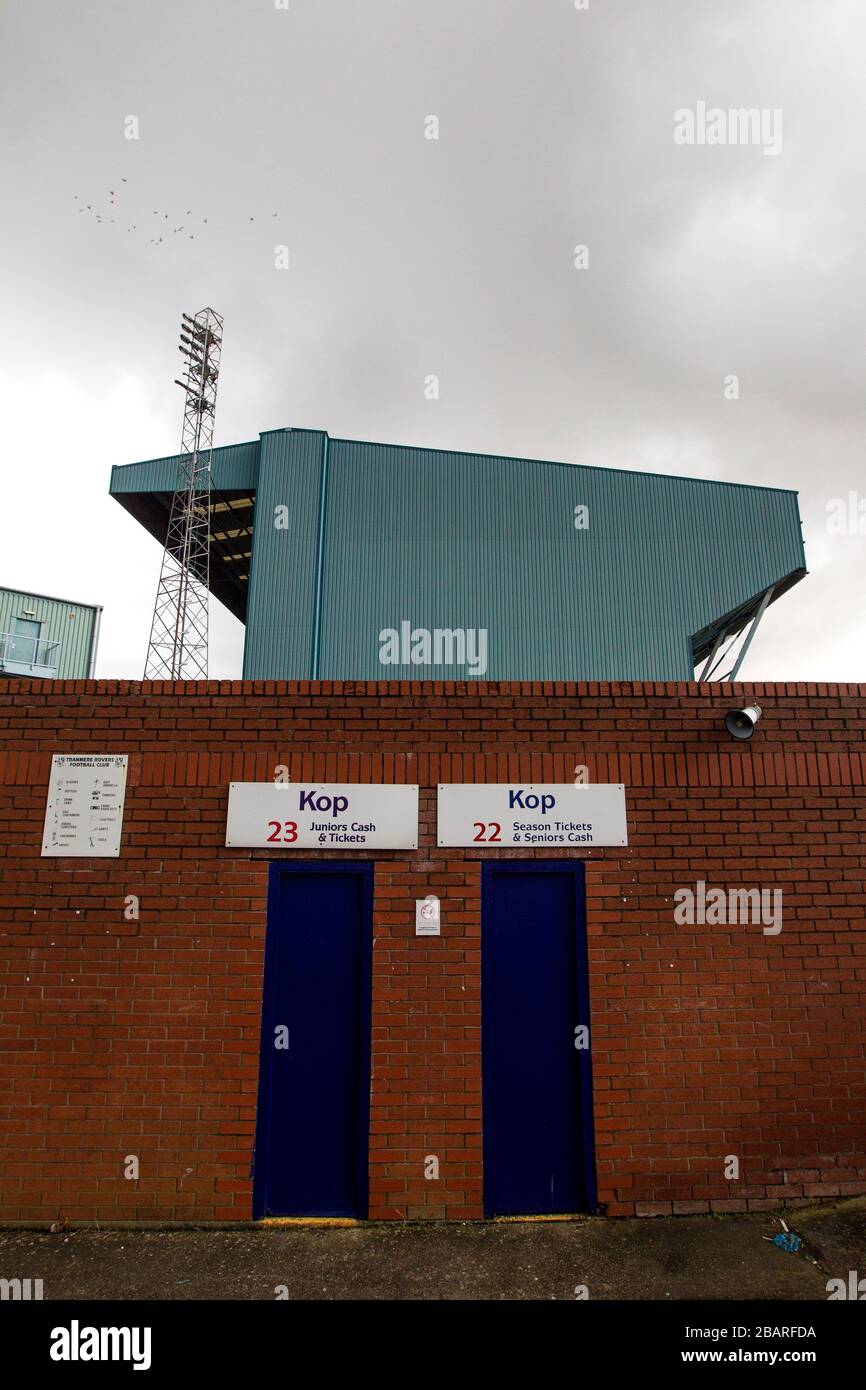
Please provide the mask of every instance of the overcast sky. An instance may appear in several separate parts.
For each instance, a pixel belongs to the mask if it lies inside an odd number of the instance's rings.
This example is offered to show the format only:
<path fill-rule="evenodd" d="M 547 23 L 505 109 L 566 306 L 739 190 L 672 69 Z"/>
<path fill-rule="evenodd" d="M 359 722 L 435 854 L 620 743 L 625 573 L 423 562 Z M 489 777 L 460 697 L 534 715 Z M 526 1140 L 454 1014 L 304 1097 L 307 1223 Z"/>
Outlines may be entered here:
<path fill-rule="evenodd" d="M 831 499 L 866 503 L 866 301 L 864 279 L 866 5 L 856 0 L 588 0 L 405 0 L 227 0 L 3 0 L 1 107 L 5 157 L 0 362 L 3 538 L 0 583 L 105 605 L 98 675 L 141 677 L 160 562 L 160 547 L 107 494 L 110 466 L 177 452 L 181 423 L 179 313 L 212 305 L 226 320 L 215 442 L 234 443 L 284 425 L 325 429 L 332 435 L 721 479 L 798 489 L 810 576 L 769 610 L 741 674 L 750 679 L 866 680 L 866 518 L 837 535 L 827 528 Z M 763 109 L 768 139 L 745 143 L 677 144 L 675 111 Z M 211 674 L 239 676 L 243 629 L 212 599 Z M 424 378 L 439 375 L 440 399 L 425 399 Z M 275 246 L 289 247 L 289 270 L 275 269 Z M 575 246 L 589 247 L 589 268 L 575 268 Z"/>

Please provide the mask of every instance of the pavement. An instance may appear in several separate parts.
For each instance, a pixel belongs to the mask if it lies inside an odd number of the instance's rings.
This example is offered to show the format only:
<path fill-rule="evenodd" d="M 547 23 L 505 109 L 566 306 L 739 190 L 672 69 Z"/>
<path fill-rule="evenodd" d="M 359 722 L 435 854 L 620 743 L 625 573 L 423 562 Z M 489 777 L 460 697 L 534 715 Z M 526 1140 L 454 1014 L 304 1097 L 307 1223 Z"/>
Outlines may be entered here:
<path fill-rule="evenodd" d="M 42 1278 L 44 1299 L 214 1300 L 367 1300 L 571 1300 L 583 1295 L 595 1300 L 828 1300 L 828 1278 L 848 1279 L 853 1269 L 866 1279 L 866 1198 L 781 1214 L 806 1242 L 800 1254 L 784 1253 L 766 1239 L 780 1232 L 779 1213 L 607 1220 L 591 1217 L 567 1221 L 384 1223 L 339 1227 L 301 1225 L 160 1230 L 83 1228 L 60 1232 L 0 1228 L 0 1278 Z"/>

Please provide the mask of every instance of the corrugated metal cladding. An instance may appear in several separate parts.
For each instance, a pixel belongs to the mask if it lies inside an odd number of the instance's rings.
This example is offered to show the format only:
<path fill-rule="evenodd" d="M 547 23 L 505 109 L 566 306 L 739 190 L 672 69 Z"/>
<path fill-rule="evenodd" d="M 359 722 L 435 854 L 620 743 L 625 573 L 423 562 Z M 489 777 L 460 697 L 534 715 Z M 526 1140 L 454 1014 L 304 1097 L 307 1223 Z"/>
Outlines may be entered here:
<path fill-rule="evenodd" d="M 39 642 L 60 642 L 57 657 L 57 679 L 83 679 L 92 674 L 91 662 L 100 608 L 46 596 L 0 588 L 0 648 L 2 648 L 2 634 L 12 633 L 14 618 L 40 622 Z M 16 667 L 16 674 L 27 674 L 22 672 Z"/>
<path fill-rule="evenodd" d="M 330 439 L 323 431 L 286 430 L 263 433 L 259 445 L 237 446 L 244 469 L 252 472 L 250 449 L 258 450 L 257 479 L 218 486 L 254 486 L 256 497 L 244 667 L 246 678 L 397 679 L 485 677 L 489 679 L 693 679 L 692 636 L 776 584 L 790 583 L 806 571 L 797 498 L 791 491 L 527 460 Z M 414 629 L 485 630 L 487 658 L 460 667 L 381 663 L 382 632 L 408 622 Z M 158 490 L 170 459 L 134 467 L 135 491 Z M 588 528 L 574 527 L 577 506 L 588 508 Z M 131 467 L 112 472 L 122 475 L 125 489 Z"/>
<path fill-rule="evenodd" d="M 690 635 L 805 563 L 795 494 L 695 480 L 511 459 L 331 441 L 325 561 L 322 678 L 378 673 L 378 630 L 410 620 L 415 627 L 482 628 L 488 632 L 488 679 L 692 679 Z M 588 530 L 574 528 L 575 506 L 588 506 Z M 395 678 L 418 678 L 418 669 L 403 665 L 392 672 Z"/>
<path fill-rule="evenodd" d="M 109 491 L 111 495 L 160 492 L 173 493 L 176 487 L 181 456 L 170 456 L 165 458 L 112 467 Z M 214 485 L 224 492 L 255 488 L 258 469 L 259 440 L 251 442 L 215 448 L 212 453 L 212 473 Z"/>
<path fill-rule="evenodd" d="M 243 672 L 244 678 L 307 678 L 312 668 L 317 578 L 318 535 L 325 436 L 315 431 L 273 431 L 262 436 L 253 528 L 253 550 L 249 586 Z"/>

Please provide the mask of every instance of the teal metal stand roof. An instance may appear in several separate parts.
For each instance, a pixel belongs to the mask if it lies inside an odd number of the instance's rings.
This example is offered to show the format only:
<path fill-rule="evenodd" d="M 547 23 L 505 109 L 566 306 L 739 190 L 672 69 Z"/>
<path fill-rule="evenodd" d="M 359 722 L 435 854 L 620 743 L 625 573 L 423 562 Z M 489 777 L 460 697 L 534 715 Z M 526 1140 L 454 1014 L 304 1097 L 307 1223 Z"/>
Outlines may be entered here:
<path fill-rule="evenodd" d="M 768 595 L 773 602 L 807 573 L 796 492 L 673 476 L 329 438 L 325 432 L 289 429 L 265 432 L 257 441 L 213 450 L 211 591 L 246 624 L 243 676 L 250 679 L 452 679 L 474 674 L 492 680 L 694 679 L 695 667 L 720 649 L 721 639 L 754 620 Z M 171 457 L 113 468 L 109 491 L 162 543 L 179 459 Z M 412 632 L 485 633 L 485 670 L 416 664 L 403 641 L 396 664 L 382 664 L 383 632 L 401 632 L 407 622 Z"/>

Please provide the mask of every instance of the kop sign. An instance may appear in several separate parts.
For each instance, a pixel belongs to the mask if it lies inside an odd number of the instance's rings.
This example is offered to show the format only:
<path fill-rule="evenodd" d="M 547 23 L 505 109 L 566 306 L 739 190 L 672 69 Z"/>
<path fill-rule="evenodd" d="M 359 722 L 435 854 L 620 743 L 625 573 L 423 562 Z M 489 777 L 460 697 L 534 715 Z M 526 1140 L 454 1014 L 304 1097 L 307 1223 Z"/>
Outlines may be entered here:
<path fill-rule="evenodd" d="M 239 847 L 341 849 L 370 848 L 417 848 L 418 814 L 418 787 L 393 785 L 290 783 L 232 783 L 229 788 L 226 846 Z"/>
<path fill-rule="evenodd" d="M 627 844 L 624 784 L 516 784 L 440 784 L 438 791 L 438 846 L 561 846 L 565 848 L 581 846 L 623 846 Z"/>

